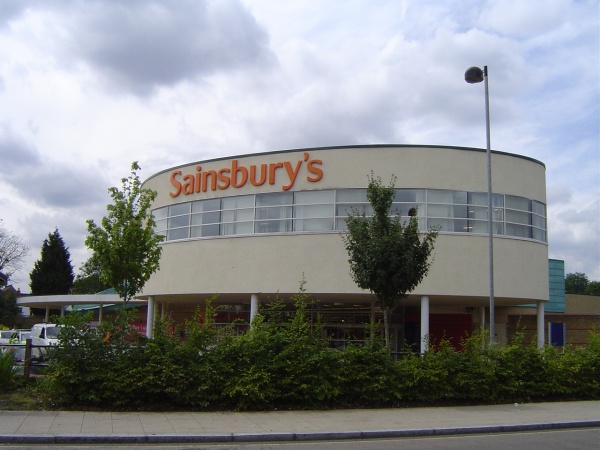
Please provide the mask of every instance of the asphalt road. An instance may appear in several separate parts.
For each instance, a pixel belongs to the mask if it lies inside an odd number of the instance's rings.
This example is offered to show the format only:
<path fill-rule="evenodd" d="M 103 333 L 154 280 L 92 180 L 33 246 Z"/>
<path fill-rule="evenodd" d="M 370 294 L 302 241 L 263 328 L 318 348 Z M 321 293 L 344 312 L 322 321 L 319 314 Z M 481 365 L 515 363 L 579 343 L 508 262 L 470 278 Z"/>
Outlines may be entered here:
<path fill-rule="evenodd" d="M 146 444 L 138 445 L 72 445 L 45 446 L 45 448 L 64 448 L 68 450 L 81 450 L 85 449 L 102 450 L 129 449 L 140 450 L 144 449 L 159 450 L 260 450 L 359 450 L 363 449 L 374 450 L 400 449 L 405 450 L 429 450 L 434 449 L 479 450 L 484 448 L 488 450 L 521 450 L 541 449 L 548 450 L 600 450 L 600 428 L 586 428 L 586 429 L 509 433 L 450 436 L 419 438 L 384 439 L 376 440 L 355 440 L 333 441 L 304 442 L 225 444 L 195 444 L 151 445 Z M 22 445 L 0 445 L 0 450 L 38 450 L 40 446 Z"/>

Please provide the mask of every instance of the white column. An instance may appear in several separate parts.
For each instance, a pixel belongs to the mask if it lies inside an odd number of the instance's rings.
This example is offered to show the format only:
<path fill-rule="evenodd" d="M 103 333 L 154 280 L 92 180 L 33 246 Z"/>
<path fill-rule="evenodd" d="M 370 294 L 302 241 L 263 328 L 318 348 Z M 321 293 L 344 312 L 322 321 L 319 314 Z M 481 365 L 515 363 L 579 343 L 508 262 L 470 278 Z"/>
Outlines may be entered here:
<path fill-rule="evenodd" d="M 149 296 L 147 304 L 147 313 L 146 336 L 147 338 L 152 339 L 154 330 L 154 318 L 155 302 L 153 296 Z"/>
<path fill-rule="evenodd" d="M 483 331 L 485 329 L 486 317 L 486 310 L 485 306 L 483 306 L 479 308 L 480 316 L 480 327 Z"/>
<path fill-rule="evenodd" d="M 103 306 L 104 305 L 100 304 L 99 309 L 99 316 L 98 323 L 101 324 L 102 322 L 103 310 Z"/>
<path fill-rule="evenodd" d="M 429 348 L 429 296 L 422 296 L 421 299 L 421 345 L 420 349 L 422 354 L 428 352 Z"/>
<path fill-rule="evenodd" d="M 544 313 L 544 302 L 538 300 L 537 305 L 537 348 L 539 349 L 543 348 L 545 342 Z"/>
<path fill-rule="evenodd" d="M 259 307 L 258 300 L 258 295 L 256 294 L 251 294 L 250 311 L 250 325 L 251 325 L 254 318 L 258 312 Z"/>

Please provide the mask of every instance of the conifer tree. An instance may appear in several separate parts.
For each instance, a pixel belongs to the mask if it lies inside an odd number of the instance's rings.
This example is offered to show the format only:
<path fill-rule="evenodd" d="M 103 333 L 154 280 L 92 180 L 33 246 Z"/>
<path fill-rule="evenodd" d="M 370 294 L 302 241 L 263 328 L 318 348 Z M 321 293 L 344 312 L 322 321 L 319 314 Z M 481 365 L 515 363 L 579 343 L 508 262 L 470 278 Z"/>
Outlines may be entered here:
<path fill-rule="evenodd" d="M 41 251 L 41 256 L 39 260 L 35 262 L 34 267 L 30 275 L 30 286 L 32 295 L 60 295 L 69 294 L 72 286 L 74 278 L 73 267 L 71 263 L 69 251 L 64 242 L 57 229 L 54 232 L 49 234 L 47 239 L 44 240 Z"/>

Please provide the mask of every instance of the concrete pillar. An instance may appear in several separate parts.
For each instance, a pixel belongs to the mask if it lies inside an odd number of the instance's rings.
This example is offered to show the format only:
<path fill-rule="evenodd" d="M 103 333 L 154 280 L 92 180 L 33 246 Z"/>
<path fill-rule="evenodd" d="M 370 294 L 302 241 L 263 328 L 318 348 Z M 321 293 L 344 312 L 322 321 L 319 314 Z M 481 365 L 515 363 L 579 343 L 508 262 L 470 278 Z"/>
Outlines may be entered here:
<path fill-rule="evenodd" d="M 48 323 L 49 321 L 50 313 L 50 309 L 49 305 L 46 306 L 45 317 L 45 321 L 43 322 Z"/>
<path fill-rule="evenodd" d="M 545 342 L 544 311 L 544 302 L 538 300 L 537 305 L 537 348 L 539 349 L 543 348 Z"/>
<path fill-rule="evenodd" d="M 98 323 L 100 324 L 102 323 L 103 311 L 103 306 L 104 305 L 100 304 L 99 309 L 99 314 Z"/>
<path fill-rule="evenodd" d="M 60 313 L 60 317 L 63 318 L 65 314 L 65 306 L 63 306 L 65 305 L 61 306 Z"/>
<path fill-rule="evenodd" d="M 485 306 L 481 306 L 480 308 L 479 306 L 480 320 L 480 327 L 483 331 L 485 329 L 486 319 L 486 310 Z"/>
<path fill-rule="evenodd" d="M 429 296 L 422 296 L 421 299 L 421 344 L 420 348 L 421 354 L 428 352 L 429 348 Z"/>
<path fill-rule="evenodd" d="M 251 294 L 250 305 L 250 325 L 251 325 L 254 318 L 258 312 L 259 309 L 258 296 L 257 294 Z"/>
<path fill-rule="evenodd" d="M 154 319 L 155 301 L 153 296 L 149 296 L 147 304 L 147 312 L 146 333 L 146 337 L 152 340 L 154 332 Z"/>

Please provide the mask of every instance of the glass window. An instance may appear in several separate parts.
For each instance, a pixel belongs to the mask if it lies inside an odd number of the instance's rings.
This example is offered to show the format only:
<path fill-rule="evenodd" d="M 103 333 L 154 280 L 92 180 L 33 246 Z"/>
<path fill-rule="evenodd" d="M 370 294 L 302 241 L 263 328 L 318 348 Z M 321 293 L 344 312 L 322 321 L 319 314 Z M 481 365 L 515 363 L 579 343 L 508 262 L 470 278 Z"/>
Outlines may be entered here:
<path fill-rule="evenodd" d="M 259 221 L 255 222 L 255 233 L 271 233 L 288 232 L 292 231 L 292 220 L 269 220 L 267 221 Z"/>
<path fill-rule="evenodd" d="M 301 218 L 318 218 L 333 217 L 333 204 L 324 204 L 326 205 L 296 206 L 294 208 L 294 217 Z"/>
<path fill-rule="evenodd" d="M 337 190 L 336 197 L 336 201 L 339 203 L 353 203 L 368 202 L 367 195 L 367 189 L 343 189 L 341 190 Z"/>
<path fill-rule="evenodd" d="M 274 219 L 291 218 L 293 209 L 292 206 L 283 206 L 279 207 L 265 207 L 256 209 L 256 220 L 270 219 Z"/>
<path fill-rule="evenodd" d="M 252 234 L 254 231 L 254 222 L 250 221 L 246 222 L 225 223 L 221 225 L 222 233 L 224 235 Z"/>
<path fill-rule="evenodd" d="M 166 230 L 167 228 L 167 219 L 161 219 L 159 220 L 155 220 L 155 225 L 154 230 Z"/>
<path fill-rule="evenodd" d="M 207 212 L 200 214 L 193 214 L 191 224 L 195 225 L 218 223 L 220 222 L 220 215 L 221 215 L 220 211 L 210 211 L 212 212 Z"/>
<path fill-rule="evenodd" d="M 542 242 L 546 242 L 546 231 L 534 228 L 532 230 L 532 238 Z"/>
<path fill-rule="evenodd" d="M 229 209 L 252 208 L 254 207 L 254 195 L 245 195 L 247 196 L 231 197 L 222 199 L 222 209 L 226 210 Z"/>
<path fill-rule="evenodd" d="M 359 214 L 365 214 L 369 216 L 373 214 L 373 211 L 371 205 L 367 203 L 368 204 L 336 204 L 336 216 L 346 216 L 351 213 L 355 211 Z"/>
<path fill-rule="evenodd" d="M 525 198 L 514 196 L 506 195 L 505 200 L 506 204 L 505 205 L 506 208 L 517 209 L 523 211 L 530 211 L 530 201 Z"/>
<path fill-rule="evenodd" d="M 256 206 L 264 206 L 287 205 L 291 205 L 293 202 L 293 193 L 270 193 L 268 194 L 258 194 L 256 197 Z"/>
<path fill-rule="evenodd" d="M 524 225 L 519 225 L 507 223 L 506 226 L 506 234 L 510 236 L 520 237 L 527 238 L 532 238 L 531 227 Z"/>
<path fill-rule="evenodd" d="M 546 217 L 546 208 L 544 204 L 540 202 L 534 201 L 531 202 L 532 206 L 532 210 L 534 213 L 544 217 Z"/>
<path fill-rule="evenodd" d="M 157 220 L 163 219 L 167 217 L 168 215 L 168 207 L 162 207 L 164 208 L 159 208 L 152 211 L 153 217 Z"/>
<path fill-rule="evenodd" d="M 531 221 L 531 217 L 530 213 L 521 211 L 516 211 L 508 209 L 505 211 L 506 217 L 506 221 L 520 224 L 524 224 L 529 225 Z"/>
<path fill-rule="evenodd" d="M 222 211 L 222 222 L 233 222 L 252 221 L 254 218 L 254 208 L 248 208 L 246 209 L 228 210 Z"/>
<path fill-rule="evenodd" d="M 457 204 L 467 204 L 467 192 L 463 191 L 441 190 L 427 190 L 427 201 L 430 203 Z"/>
<path fill-rule="evenodd" d="M 395 192 L 394 202 L 425 202 L 425 190 L 421 189 L 396 189 Z"/>
<path fill-rule="evenodd" d="M 191 238 L 202 237 L 211 237 L 219 235 L 220 228 L 219 224 L 212 224 L 214 225 L 195 226 L 191 228 Z"/>
<path fill-rule="evenodd" d="M 178 204 L 169 206 L 169 216 L 175 216 L 179 215 L 188 214 L 190 213 L 190 203 L 184 203 L 182 204 Z"/>
<path fill-rule="evenodd" d="M 545 230 L 546 228 L 546 221 L 544 217 L 539 216 L 533 213 L 532 218 L 532 225 L 533 225 L 538 228 Z"/>
<path fill-rule="evenodd" d="M 189 238 L 189 228 L 174 228 L 176 229 L 171 229 L 167 231 L 167 240 L 172 240 L 185 239 Z"/>
<path fill-rule="evenodd" d="M 188 215 L 184 215 L 186 216 L 180 216 L 172 217 L 168 219 L 168 228 L 171 229 L 181 227 L 189 226 L 190 216 Z"/>
<path fill-rule="evenodd" d="M 192 203 L 192 212 L 195 213 L 220 210 L 221 206 L 220 207 L 221 199 L 211 199 L 209 200 L 196 201 Z"/>
<path fill-rule="evenodd" d="M 330 204 L 334 202 L 334 190 L 324 190 L 322 191 L 312 191 L 296 192 L 294 195 L 294 203 L 299 205 L 300 204 L 306 204 L 310 205 L 319 204 L 329 203 Z"/>
<path fill-rule="evenodd" d="M 305 220 L 298 219 L 294 221 L 294 231 L 329 231 L 333 230 L 334 221 L 332 217 L 327 219 L 303 219 Z"/>

